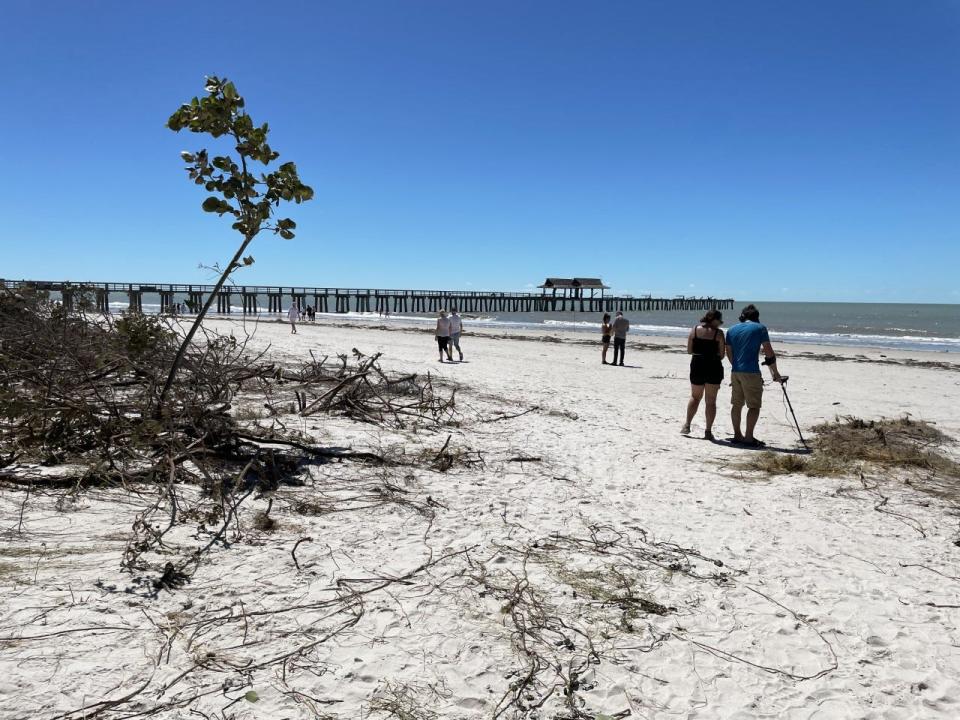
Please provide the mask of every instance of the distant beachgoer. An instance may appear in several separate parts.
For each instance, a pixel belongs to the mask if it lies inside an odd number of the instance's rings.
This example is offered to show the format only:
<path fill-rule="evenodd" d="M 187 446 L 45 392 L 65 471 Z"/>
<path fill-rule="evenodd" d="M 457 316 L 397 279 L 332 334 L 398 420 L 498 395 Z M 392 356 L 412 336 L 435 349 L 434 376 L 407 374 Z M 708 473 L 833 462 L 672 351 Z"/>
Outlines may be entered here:
<path fill-rule="evenodd" d="M 452 361 L 452 351 L 455 347 L 459 354 L 459 360 L 463 362 L 463 353 L 460 347 L 460 340 L 463 324 L 456 308 L 452 308 L 449 319 L 450 327 L 450 340 L 448 350 L 448 354 Z"/>
<path fill-rule="evenodd" d="M 287 314 L 291 327 L 291 334 L 297 334 L 296 324 L 300 319 L 300 312 L 297 304 L 293 303 L 288 310 Z"/>
<path fill-rule="evenodd" d="M 697 412 L 701 399 L 706 398 L 705 409 L 706 428 L 704 434 L 704 439 L 713 440 L 712 428 L 716 414 L 716 400 L 724 375 L 724 370 L 722 362 L 725 352 L 724 333 L 718 328 L 723 322 L 721 313 L 715 309 L 710 309 L 701 319 L 700 324 L 691 329 L 687 342 L 687 352 L 691 355 L 690 370 L 691 396 L 687 404 L 686 419 L 680 432 L 685 435 L 691 433 L 691 423 Z"/>
<path fill-rule="evenodd" d="M 439 361 L 443 362 L 445 352 L 451 361 L 453 359 L 449 349 L 450 331 L 450 321 L 445 310 L 441 310 L 439 314 L 436 325 L 435 336 L 438 344 L 439 354 Z"/>
<path fill-rule="evenodd" d="M 754 433 L 762 404 L 763 383 L 759 362 L 760 351 L 765 355 L 764 365 L 769 365 L 773 381 L 783 382 L 776 365 L 776 356 L 771 344 L 767 328 L 759 322 L 759 310 L 751 303 L 742 310 L 739 323 L 728 330 L 726 340 L 726 355 L 732 366 L 731 381 L 732 385 L 731 416 L 734 434 L 733 442 L 759 448 L 765 444 L 756 438 Z M 741 433 L 741 417 L 744 404 L 748 407 L 745 432 Z"/>
<path fill-rule="evenodd" d="M 601 337 L 602 347 L 602 364 L 609 364 L 606 359 L 610 344 L 612 329 L 610 323 L 611 317 L 609 313 L 605 313 L 602 320 L 601 329 L 602 339 Z"/>
<path fill-rule="evenodd" d="M 612 325 L 614 337 L 614 351 L 613 364 L 623 366 L 624 362 L 625 346 L 626 336 L 630 326 L 629 322 L 623 315 L 623 313 L 618 311 Z M 618 360 L 618 353 L 619 355 L 619 363 Z"/>

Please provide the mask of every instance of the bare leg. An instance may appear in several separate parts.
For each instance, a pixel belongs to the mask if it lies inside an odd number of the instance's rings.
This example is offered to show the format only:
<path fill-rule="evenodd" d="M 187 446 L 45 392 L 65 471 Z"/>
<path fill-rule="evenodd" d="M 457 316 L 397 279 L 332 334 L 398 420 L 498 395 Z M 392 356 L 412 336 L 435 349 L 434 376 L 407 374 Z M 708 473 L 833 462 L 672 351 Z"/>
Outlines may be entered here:
<path fill-rule="evenodd" d="M 607 362 L 607 355 L 609 348 L 609 343 L 604 343 L 602 346 L 602 361 L 605 365 Z"/>
<path fill-rule="evenodd" d="M 716 403 L 717 396 L 721 385 L 705 385 L 705 409 L 706 431 L 712 431 L 712 427 L 715 420 L 717 408 Z"/>
<path fill-rule="evenodd" d="M 695 416 L 699 407 L 702 398 L 704 394 L 704 385 L 691 385 L 691 395 L 687 405 L 686 420 L 681 431 L 683 433 L 689 433 L 692 420 Z"/>
<path fill-rule="evenodd" d="M 754 431 L 759 418 L 760 412 L 760 408 L 748 408 L 746 422 L 746 429 L 745 438 L 748 442 L 754 438 Z"/>
<path fill-rule="evenodd" d="M 743 439 L 743 436 L 741 430 L 741 426 L 742 406 L 734 405 L 731 409 L 731 417 L 734 434 L 734 440 L 739 441 Z"/>

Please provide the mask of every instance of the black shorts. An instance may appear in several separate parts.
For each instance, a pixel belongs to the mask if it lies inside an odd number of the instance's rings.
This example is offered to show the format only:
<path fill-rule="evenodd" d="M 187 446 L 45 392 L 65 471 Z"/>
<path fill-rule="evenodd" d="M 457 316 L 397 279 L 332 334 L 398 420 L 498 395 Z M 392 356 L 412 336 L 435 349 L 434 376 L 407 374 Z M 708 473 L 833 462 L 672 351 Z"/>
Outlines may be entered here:
<path fill-rule="evenodd" d="M 602 344 L 607 346 L 610 342 L 611 336 L 609 335 L 603 335 L 602 338 Z"/>
<path fill-rule="evenodd" d="M 712 358 L 699 355 L 695 355 L 691 358 L 690 371 L 690 384 L 699 386 L 707 384 L 718 385 L 722 383 L 724 376 L 724 369 L 722 363 L 719 358 Z"/>
<path fill-rule="evenodd" d="M 448 336 L 439 337 L 438 335 L 437 340 L 438 346 L 440 351 L 444 351 L 447 350 L 449 340 Z"/>

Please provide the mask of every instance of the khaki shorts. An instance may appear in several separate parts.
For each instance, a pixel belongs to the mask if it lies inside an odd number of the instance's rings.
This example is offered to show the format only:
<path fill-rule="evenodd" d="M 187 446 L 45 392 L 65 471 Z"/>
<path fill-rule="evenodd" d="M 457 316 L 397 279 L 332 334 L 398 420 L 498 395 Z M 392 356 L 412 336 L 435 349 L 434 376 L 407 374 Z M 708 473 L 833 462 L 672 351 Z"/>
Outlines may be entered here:
<path fill-rule="evenodd" d="M 761 374 L 755 373 L 731 372 L 732 389 L 731 404 L 736 407 L 741 407 L 745 404 L 750 409 L 758 409 L 762 407 L 763 380 Z"/>

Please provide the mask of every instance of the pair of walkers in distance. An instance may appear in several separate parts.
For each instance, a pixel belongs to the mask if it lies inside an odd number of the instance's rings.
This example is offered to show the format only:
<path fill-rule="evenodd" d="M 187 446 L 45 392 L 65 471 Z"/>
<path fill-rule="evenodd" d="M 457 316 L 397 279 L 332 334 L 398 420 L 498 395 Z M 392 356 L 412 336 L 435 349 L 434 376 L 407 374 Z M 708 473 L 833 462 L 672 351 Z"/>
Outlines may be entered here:
<path fill-rule="evenodd" d="M 444 363 L 444 355 L 450 362 L 454 362 L 452 352 L 455 348 L 459 354 L 459 361 L 463 362 L 464 356 L 460 346 L 460 339 L 463 327 L 462 320 L 458 313 L 456 308 L 451 308 L 449 316 L 445 310 L 441 310 L 437 319 L 435 334 L 439 352 L 439 361 Z"/>
<path fill-rule="evenodd" d="M 604 313 L 601 326 L 602 340 L 602 364 L 612 364 L 607 362 L 607 356 L 612 336 L 614 348 L 613 365 L 624 366 L 624 357 L 626 336 L 629 330 L 630 322 L 624 317 L 622 312 L 617 312 L 612 324 L 610 313 Z"/>
<path fill-rule="evenodd" d="M 682 434 L 689 435 L 701 401 L 705 399 L 705 439 L 714 440 L 712 429 L 716 414 L 716 400 L 724 375 L 723 357 L 731 363 L 731 419 L 733 431 L 732 443 L 761 448 L 765 444 L 754 435 L 762 406 L 763 384 L 759 359 L 761 352 L 765 358 L 763 364 L 769 367 L 773 381 L 783 383 L 787 379 L 779 374 L 767 327 L 760 323 L 759 311 L 752 303 L 742 309 L 738 323 L 730 328 L 725 336 L 720 326 L 723 322 L 722 314 L 715 309 L 708 310 L 697 326 L 691 329 L 687 342 L 687 352 L 691 355 L 690 370 L 691 395 L 687 405 L 685 421 L 681 429 Z M 745 430 L 741 430 L 743 406 L 747 408 Z"/>

